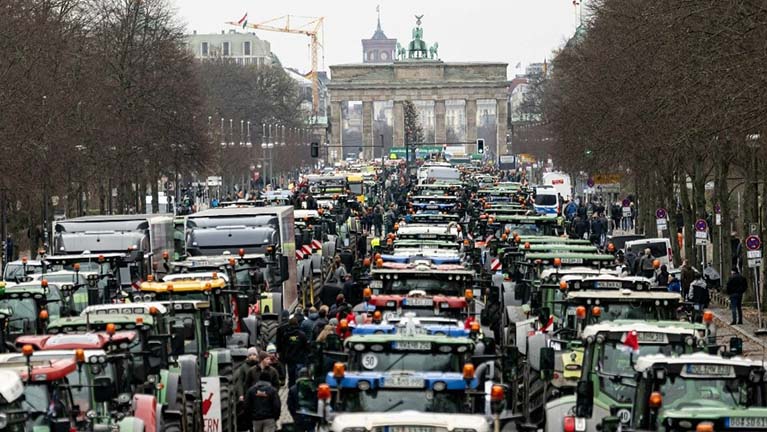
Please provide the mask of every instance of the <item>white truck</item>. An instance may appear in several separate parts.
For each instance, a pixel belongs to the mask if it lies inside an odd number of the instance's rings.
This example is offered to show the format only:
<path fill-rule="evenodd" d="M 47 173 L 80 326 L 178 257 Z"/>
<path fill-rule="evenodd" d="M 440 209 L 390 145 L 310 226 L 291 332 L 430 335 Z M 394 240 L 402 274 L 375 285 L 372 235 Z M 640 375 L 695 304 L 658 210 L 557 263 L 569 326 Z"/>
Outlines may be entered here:
<path fill-rule="evenodd" d="M 566 200 L 570 200 L 572 197 L 572 183 L 569 175 L 561 172 L 548 172 L 543 174 L 542 179 L 543 185 L 551 185 L 556 191 L 559 194 Z"/>

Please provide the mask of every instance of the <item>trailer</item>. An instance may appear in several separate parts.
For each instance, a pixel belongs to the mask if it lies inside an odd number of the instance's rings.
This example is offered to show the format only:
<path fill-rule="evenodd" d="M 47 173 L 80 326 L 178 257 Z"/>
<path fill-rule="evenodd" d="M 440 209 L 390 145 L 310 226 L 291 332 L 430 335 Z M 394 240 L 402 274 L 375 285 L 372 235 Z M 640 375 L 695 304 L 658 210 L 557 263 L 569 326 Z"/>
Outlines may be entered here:
<path fill-rule="evenodd" d="M 143 256 L 143 273 L 151 273 L 152 270 L 161 268 L 165 257 L 174 254 L 174 231 L 173 214 L 140 214 L 138 215 L 118 215 L 86 216 L 58 221 L 55 225 L 53 247 L 51 255 L 63 255 L 119 253 L 126 254 L 140 252 Z M 125 278 L 124 283 L 129 284 L 134 281 Z M 140 274 L 141 279 L 145 278 L 146 274 Z"/>

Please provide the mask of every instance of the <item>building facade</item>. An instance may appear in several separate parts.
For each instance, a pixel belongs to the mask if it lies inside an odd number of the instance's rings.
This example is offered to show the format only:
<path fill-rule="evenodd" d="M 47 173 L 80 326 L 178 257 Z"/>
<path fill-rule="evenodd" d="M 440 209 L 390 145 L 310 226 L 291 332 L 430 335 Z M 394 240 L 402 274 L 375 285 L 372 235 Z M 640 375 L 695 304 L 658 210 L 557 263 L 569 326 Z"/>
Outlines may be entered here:
<path fill-rule="evenodd" d="M 239 64 L 248 65 L 271 65 L 273 62 L 270 43 L 257 37 L 254 33 L 241 33 L 231 29 L 228 33 L 223 31 L 219 34 L 197 34 L 196 31 L 186 37 L 186 43 L 189 50 L 198 59 L 202 61 L 220 58 Z"/>
<path fill-rule="evenodd" d="M 362 40 L 363 54 L 363 63 L 390 63 L 394 61 L 396 54 L 397 39 L 389 39 L 384 33 L 381 27 L 380 16 L 379 14 L 376 30 L 371 38 Z"/>
<path fill-rule="evenodd" d="M 382 154 L 379 149 L 382 143 L 384 148 L 404 146 L 404 104 L 408 101 L 415 105 L 419 122 L 424 131 L 425 141 L 434 145 L 465 144 L 466 153 L 476 152 L 475 141 L 479 138 L 485 139 L 487 153 L 493 156 L 505 153 L 507 129 L 507 63 L 451 63 L 439 61 L 437 53 L 438 44 L 428 45 L 422 40 L 423 33 L 419 19 L 413 31 L 413 39 L 407 47 L 397 47 L 397 57 L 394 62 L 330 65 L 332 80 L 327 84 L 330 95 L 330 145 L 344 147 L 344 154 L 354 153 L 358 147 L 363 147 L 366 157 L 377 157 Z M 350 142 L 344 140 L 349 136 L 343 127 L 358 123 L 356 119 L 348 119 L 343 116 L 357 113 L 349 107 L 361 106 L 358 114 L 361 131 L 360 138 Z"/>

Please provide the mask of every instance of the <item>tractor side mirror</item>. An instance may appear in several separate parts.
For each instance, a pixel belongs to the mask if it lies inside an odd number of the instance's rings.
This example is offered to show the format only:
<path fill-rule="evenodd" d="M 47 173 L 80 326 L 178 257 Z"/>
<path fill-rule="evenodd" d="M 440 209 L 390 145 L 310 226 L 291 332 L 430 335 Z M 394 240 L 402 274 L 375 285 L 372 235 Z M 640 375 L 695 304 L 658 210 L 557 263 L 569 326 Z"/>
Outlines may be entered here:
<path fill-rule="evenodd" d="M 237 313 L 239 318 L 242 319 L 248 316 L 250 312 L 250 304 L 248 296 L 238 295 L 236 299 Z"/>
<path fill-rule="evenodd" d="M 171 341 L 171 349 L 174 356 L 177 356 L 183 354 L 185 350 L 184 348 L 185 342 L 185 330 L 183 324 L 178 324 L 173 326 L 172 330 Z"/>
<path fill-rule="evenodd" d="M 94 378 L 94 386 L 93 388 L 94 398 L 97 403 L 103 403 L 110 402 L 114 397 L 114 387 L 111 378 L 107 376 L 100 376 Z"/>
<path fill-rule="evenodd" d="M 289 274 L 288 257 L 285 255 L 280 255 L 280 280 L 281 282 L 285 281 L 289 279 Z"/>
<path fill-rule="evenodd" d="M 550 381 L 553 379 L 553 375 L 555 367 L 555 352 L 554 348 L 550 347 L 541 347 L 540 350 L 540 368 L 543 381 Z"/>
<path fill-rule="evenodd" d="M 592 416 L 593 406 L 593 383 L 590 381 L 578 381 L 576 388 L 576 417 L 589 418 Z"/>

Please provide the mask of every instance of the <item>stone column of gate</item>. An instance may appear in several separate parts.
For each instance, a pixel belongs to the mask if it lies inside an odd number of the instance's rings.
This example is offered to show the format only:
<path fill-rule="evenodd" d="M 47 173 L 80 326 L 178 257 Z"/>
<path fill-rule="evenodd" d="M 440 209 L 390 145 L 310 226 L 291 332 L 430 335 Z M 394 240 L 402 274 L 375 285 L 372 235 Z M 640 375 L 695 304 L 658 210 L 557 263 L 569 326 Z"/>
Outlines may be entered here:
<path fill-rule="evenodd" d="M 465 100 L 466 127 L 467 126 L 466 140 L 472 144 L 466 145 L 466 153 L 476 153 L 477 127 L 476 121 L 477 111 L 477 103 L 476 99 Z"/>
<path fill-rule="evenodd" d="M 403 101 L 399 101 L 395 100 L 393 103 L 393 146 L 398 147 L 404 146 L 404 108 Z"/>
<path fill-rule="evenodd" d="M 342 106 L 343 102 L 339 101 L 331 101 L 331 139 L 330 146 L 338 146 L 342 145 Z M 328 162 L 331 164 L 336 161 L 332 158 L 333 150 L 338 154 L 344 155 L 341 147 L 331 147 L 328 151 Z"/>
<path fill-rule="evenodd" d="M 362 101 L 362 140 L 363 152 L 366 160 L 372 160 L 374 154 L 372 146 L 374 144 L 373 139 L 373 101 Z"/>
<path fill-rule="evenodd" d="M 497 136 L 495 152 L 495 160 L 498 160 L 498 157 L 507 153 L 506 137 L 507 133 L 507 99 L 503 98 L 504 99 L 496 99 L 496 114 Z"/>
<path fill-rule="evenodd" d="M 446 132 L 446 128 L 445 117 L 446 113 L 445 102 L 444 100 L 436 100 L 434 104 L 435 126 L 435 140 L 440 146 L 447 141 Z"/>

